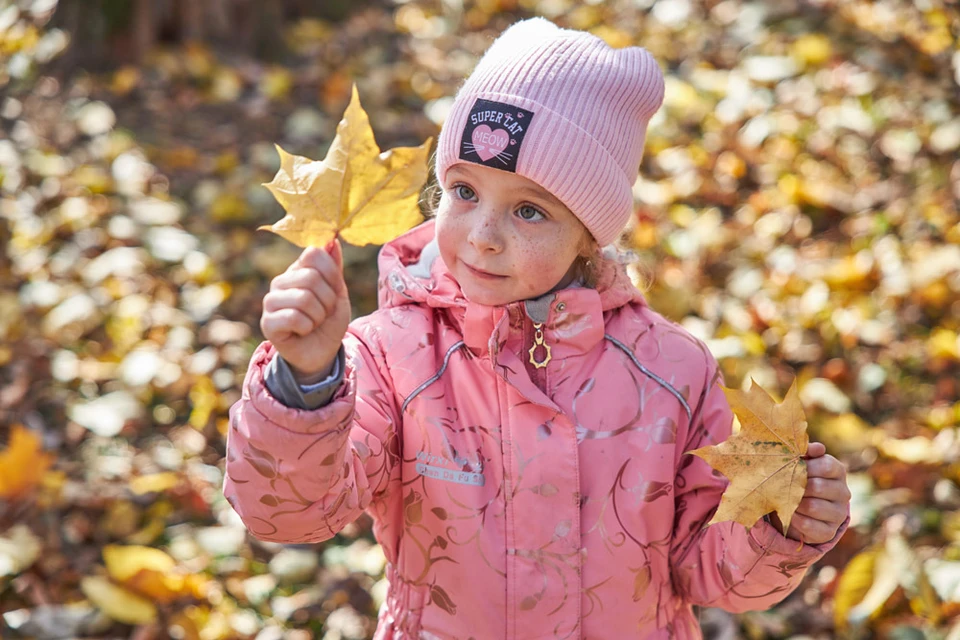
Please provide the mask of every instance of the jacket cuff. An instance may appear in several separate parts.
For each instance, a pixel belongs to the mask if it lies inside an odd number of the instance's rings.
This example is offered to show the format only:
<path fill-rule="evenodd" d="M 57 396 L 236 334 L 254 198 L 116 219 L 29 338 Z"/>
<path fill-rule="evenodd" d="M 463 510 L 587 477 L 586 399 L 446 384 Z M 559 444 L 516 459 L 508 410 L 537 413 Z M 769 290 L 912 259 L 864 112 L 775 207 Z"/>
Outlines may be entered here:
<path fill-rule="evenodd" d="M 850 519 L 849 512 L 847 518 L 839 527 L 833 538 L 826 542 L 818 544 L 809 544 L 786 537 L 765 517 L 753 527 L 749 531 L 755 542 L 763 548 L 767 548 L 772 552 L 812 562 L 817 560 L 833 548 L 844 534 L 849 526 Z"/>
<path fill-rule="evenodd" d="M 313 410 L 327 405 L 335 395 L 343 381 L 345 368 L 345 353 L 342 344 L 335 361 L 333 370 L 328 378 L 317 383 L 308 385 L 302 385 L 298 383 L 289 364 L 276 352 L 264 369 L 264 383 L 272 396 L 285 406 L 303 410 Z"/>

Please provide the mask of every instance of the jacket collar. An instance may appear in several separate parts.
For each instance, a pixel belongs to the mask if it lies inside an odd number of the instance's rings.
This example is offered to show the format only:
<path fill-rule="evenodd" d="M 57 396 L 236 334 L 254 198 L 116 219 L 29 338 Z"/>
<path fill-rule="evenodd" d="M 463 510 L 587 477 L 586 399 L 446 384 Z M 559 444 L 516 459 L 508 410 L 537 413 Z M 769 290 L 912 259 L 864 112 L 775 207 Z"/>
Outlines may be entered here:
<path fill-rule="evenodd" d="M 546 294 L 538 299 L 514 302 L 503 306 L 482 305 L 467 300 L 439 255 L 434 234 L 435 220 L 429 220 L 384 246 L 379 257 L 380 286 L 378 295 L 380 308 L 417 304 L 448 310 L 448 315 L 470 350 L 479 355 L 490 354 L 493 360 L 506 348 L 518 351 L 533 323 L 542 323 L 545 343 L 551 346 L 551 357 L 560 359 L 587 352 L 604 337 L 604 313 L 631 303 L 646 304 L 642 295 L 632 283 L 623 265 L 612 256 L 608 256 L 602 261 L 596 288 L 570 287 Z"/>

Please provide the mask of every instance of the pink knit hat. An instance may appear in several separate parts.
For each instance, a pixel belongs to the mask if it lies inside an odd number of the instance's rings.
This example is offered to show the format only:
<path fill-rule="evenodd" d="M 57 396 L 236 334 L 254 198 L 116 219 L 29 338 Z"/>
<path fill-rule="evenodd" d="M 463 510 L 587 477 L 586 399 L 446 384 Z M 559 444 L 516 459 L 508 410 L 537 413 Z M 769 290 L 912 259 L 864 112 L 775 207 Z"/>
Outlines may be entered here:
<path fill-rule="evenodd" d="M 663 102 L 664 77 L 652 55 L 641 47 L 613 49 L 598 37 L 579 31 L 563 29 L 540 17 L 514 23 L 493 43 L 459 91 L 439 137 L 435 172 L 442 184 L 448 167 L 460 162 L 470 162 L 517 173 L 536 182 L 563 202 L 582 222 L 602 247 L 614 241 L 627 223 L 633 209 L 632 187 L 638 173 L 648 122 Z"/>

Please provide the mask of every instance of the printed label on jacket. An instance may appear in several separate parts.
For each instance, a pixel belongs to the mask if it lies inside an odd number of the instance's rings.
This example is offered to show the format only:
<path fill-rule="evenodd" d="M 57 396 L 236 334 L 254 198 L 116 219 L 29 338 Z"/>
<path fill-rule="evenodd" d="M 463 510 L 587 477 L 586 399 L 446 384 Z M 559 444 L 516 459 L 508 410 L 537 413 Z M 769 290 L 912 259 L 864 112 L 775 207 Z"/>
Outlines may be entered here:
<path fill-rule="evenodd" d="M 464 471 L 460 469 L 451 469 L 433 464 L 428 464 L 424 461 L 446 464 L 451 462 L 443 458 L 422 451 L 417 454 L 416 472 L 426 477 L 459 484 L 479 486 L 484 486 L 485 478 L 483 474 L 471 471 Z"/>
<path fill-rule="evenodd" d="M 534 116 L 533 112 L 509 104 L 482 99 L 477 99 L 470 111 L 462 136 L 459 155 L 460 159 L 516 173 L 517 161 L 528 127 Z"/>

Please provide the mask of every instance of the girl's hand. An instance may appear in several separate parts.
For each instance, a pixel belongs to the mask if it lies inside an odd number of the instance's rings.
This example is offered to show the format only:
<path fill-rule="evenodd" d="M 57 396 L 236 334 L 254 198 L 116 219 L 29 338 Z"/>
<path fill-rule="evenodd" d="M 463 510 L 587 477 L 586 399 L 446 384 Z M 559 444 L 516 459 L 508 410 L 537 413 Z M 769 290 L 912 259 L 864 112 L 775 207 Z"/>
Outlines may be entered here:
<path fill-rule="evenodd" d="M 298 380 L 324 377 L 331 371 L 351 317 L 351 307 L 343 275 L 341 246 L 338 240 L 334 240 L 325 250 L 308 246 L 286 271 L 273 279 L 269 291 L 264 298 L 260 327 L 263 334 L 274 346 L 278 352 L 293 368 Z"/>
<path fill-rule="evenodd" d="M 821 544 L 832 539 L 848 514 L 851 495 L 846 482 L 846 469 L 834 456 L 826 455 L 826 448 L 822 443 L 810 442 L 807 452 L 807 484 L 803 498 L 792 518 L 786 537 L 809 544 Z M 779 521 L 774 514 L 772 518 L 779 528 Z"/>

